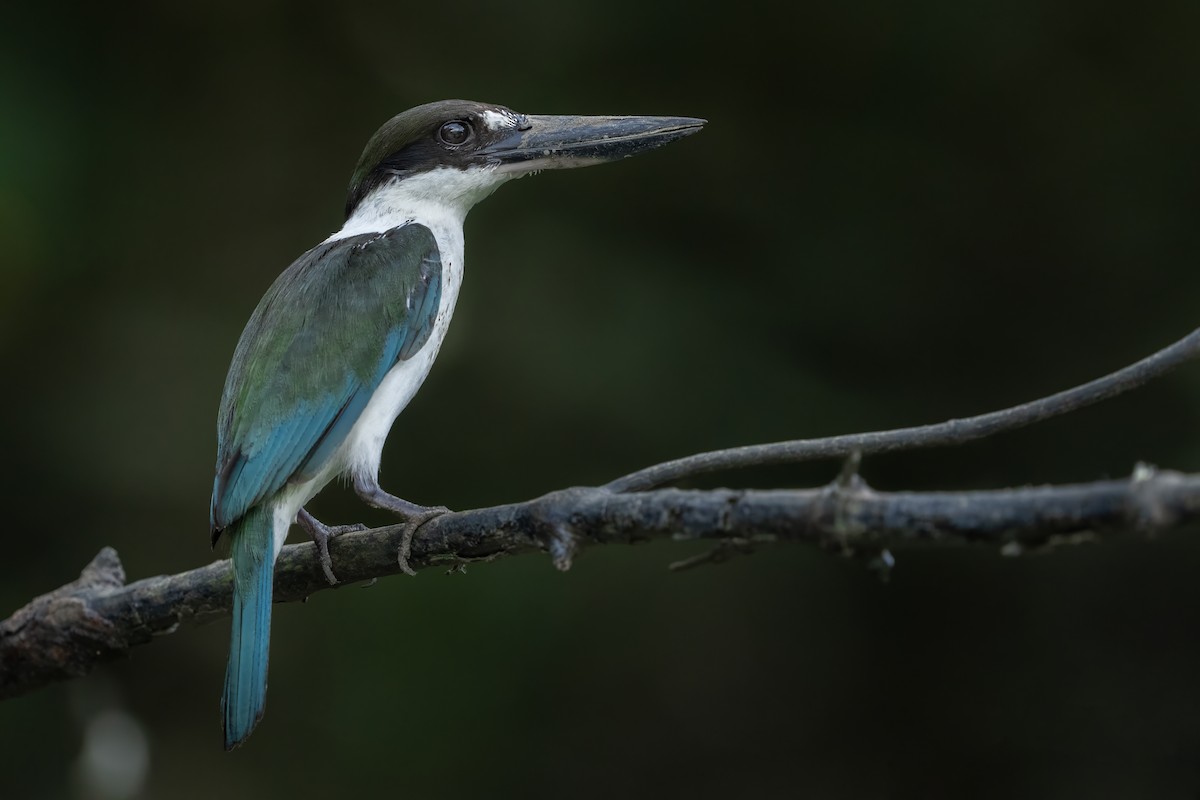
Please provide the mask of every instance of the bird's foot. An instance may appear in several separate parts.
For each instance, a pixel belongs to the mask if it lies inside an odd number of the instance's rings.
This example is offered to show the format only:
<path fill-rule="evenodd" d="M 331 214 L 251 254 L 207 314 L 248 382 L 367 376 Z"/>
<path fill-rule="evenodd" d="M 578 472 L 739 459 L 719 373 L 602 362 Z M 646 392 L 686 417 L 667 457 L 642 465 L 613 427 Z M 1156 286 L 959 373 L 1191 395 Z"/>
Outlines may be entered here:
<path fill-rule="evenodd" d="M 328 545 L 330 539 L 340 534 L 365 530 L 367 526 L 360 524 L 355 524 L 335 526 L 328 526 L 318 520 L 302 507 L 297 515 L 297 521 L 300 525 L 310 536 L 318 550 L 321 565 L 327 581 L 332 585 L 336 585 L 338 581 L 332 570 L 332 560 L 329 552 Z"/>
<path fill-rule="evenodd" d="M 404 519 L 398 556 L 398 563 L 401 571 L 410 576 L 416 575 L 409 562 L 413 537 L 418 528 L 431 519 L 449 512 L 448 508 L 441 506 L 428 507 L 419 505 L 387 493 L 378 484 L 374 476 L 354 475 L 354 488 L 359 497 L 372 506 L 392 512 Z"/>
<path fill-rule="evenodd" d="M 401 535 L 401 540 L 397 556 L 397 560 L 401 571 L 410 576 L 416 576 L 416 572 L 409 563 L 413 538 L 418 528 L 430 520 L 434 518 L 450 512 L 448 508 L 443 506 L 429 507 L 418 507 L 420 510 L 407 515 Z"/>

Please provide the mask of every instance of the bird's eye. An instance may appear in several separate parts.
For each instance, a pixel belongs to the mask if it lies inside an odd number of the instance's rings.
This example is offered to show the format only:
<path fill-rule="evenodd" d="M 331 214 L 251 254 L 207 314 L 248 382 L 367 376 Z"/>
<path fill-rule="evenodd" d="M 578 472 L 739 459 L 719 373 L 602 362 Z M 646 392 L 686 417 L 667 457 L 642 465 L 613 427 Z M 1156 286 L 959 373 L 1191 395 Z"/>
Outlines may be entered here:
<path fill-rule="evenodd" d="M 465 121 L 448 121 L 442 125 L 438 132 L 438 138 L 444 144 L 452 146 L 458 146 L 463 144 L 469 140 L 472 135 L 472 131 L 469 125 Z"/>

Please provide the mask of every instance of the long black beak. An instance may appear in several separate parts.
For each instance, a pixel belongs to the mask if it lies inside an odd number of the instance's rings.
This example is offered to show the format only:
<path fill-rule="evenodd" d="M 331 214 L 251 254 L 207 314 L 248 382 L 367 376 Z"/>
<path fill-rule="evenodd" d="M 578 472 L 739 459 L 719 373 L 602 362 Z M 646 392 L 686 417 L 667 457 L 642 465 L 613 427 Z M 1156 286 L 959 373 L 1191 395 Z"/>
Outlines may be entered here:
<path fill-rule="evenodd" d="M 625 158 L 663 145 L 699 131 L 707 120 L 683 117 L 599 116 L 561 116 L 527 115 L 522 125 L 510 135 L 478 151 L 478 157 L 486 163 L 497 165 L 499 171 L 521 173 L 544 169 L 580 167 Z"/>

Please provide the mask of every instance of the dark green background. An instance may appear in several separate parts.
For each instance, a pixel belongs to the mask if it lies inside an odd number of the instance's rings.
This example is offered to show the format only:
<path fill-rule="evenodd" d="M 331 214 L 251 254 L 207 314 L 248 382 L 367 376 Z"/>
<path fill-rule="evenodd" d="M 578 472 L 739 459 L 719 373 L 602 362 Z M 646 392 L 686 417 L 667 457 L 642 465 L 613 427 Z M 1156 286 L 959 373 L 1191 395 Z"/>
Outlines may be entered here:
<path fill-rule="evenodd" d="M 340 226 L 346 181 L 365 140 L 388 116 L 417 103 L 454 96 L 498 102 L 529 113 L 686 114 L 711 120 L 703 134 L 623 164 L 521 180 L 479 206 L 467 223 L 468 275 L 453 328 L 429 382 L 392 430 L 381 481 L 411 501 L 463 508 L 524 499 L 558 487 L 599 483 L 658 460 L 716 447 L 914 424 L 990 410 L 1079 383 L 1147 354 L 1196 326 L 1200 245 L 1200 5 L 1189 0 L 1108 8 L 1086 2 L 609 3 L 148 3 L 10 8 L 0 29 L 0 335 L 4 515 L 0 616 L 71 578 L 103 544 L 117 547 L 132 579 L 206 564 L 216 402 L 238 333 L 263 291 L 290 260 Z M 144 725 L 152 756 L 144 798 L 391 797 L 1195 797 L 1200 790 L 1200 550 L 1191 531 L 1006 560 L 989 548 L 902 548 L 887 586 L 857 562 L 802 548 L 769 548 L 724 566 L 668 575 L 663 565 L 697 549 L 673 543 L 590 551 L 564 576 L 540 556 L 326 593 L 275 611 L 269 713 L 245 749 L 221 752 L 218 706 L 229 630 L 223 622 L 169 636 L 88 678 L 0 704 L 0 792 L 7 798 L 87 797 L 76 763 L 89 714 L 116 704 Z M 1123 399 L 971 447 L 866 460 L 864 476 L 880 489 L 983 488 L 1128 475 L 1136 461 L 1200 470 L 1200 368 L 1193 366 Z M 723 475 L 704 485 L 815 485 L 833 477 L 836 464 Z M 314 506 L 327 521 L 386 521 L 334 486 Z"/>

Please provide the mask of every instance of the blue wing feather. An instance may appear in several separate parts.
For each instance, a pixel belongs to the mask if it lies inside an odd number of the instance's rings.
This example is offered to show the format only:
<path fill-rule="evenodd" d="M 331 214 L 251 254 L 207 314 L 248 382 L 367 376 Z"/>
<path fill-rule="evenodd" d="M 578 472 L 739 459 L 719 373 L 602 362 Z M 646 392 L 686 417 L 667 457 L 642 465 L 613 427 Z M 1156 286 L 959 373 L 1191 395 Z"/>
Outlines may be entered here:
<path fill-rule="evenodd" d="M 369 382 L 357 386 L 340 411 L 332 418 L 320 437 L 313 445 L 304 462 L 297 470 L 296 477 L 303 480 L 314 477 L 346 438 L 369 401 L 374 391 L 394 364 L 408 356 L 401 357 L 402 345 L 405 340 L 412 338 L 412 326 L 402 326 L 393 329 L 389 334 L 377 371 Z"/>
<path fill-rule="evenodd" d="M 382 379 L 398 361 L 409 359 L 428 341 L 441 297 L 441 261 L 434 237 L 426 226 L 410 223 L 380 234 L 367 234 L 324 244 L 302 256 L 279 277 L 260 303 L 242 335 L 227 380 L 218 421 L 218 455 L 211 507 L 211 526 L 216 534 L 291 481 L 308 479 L 319 473 L 344 441 Z"/>

